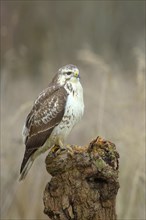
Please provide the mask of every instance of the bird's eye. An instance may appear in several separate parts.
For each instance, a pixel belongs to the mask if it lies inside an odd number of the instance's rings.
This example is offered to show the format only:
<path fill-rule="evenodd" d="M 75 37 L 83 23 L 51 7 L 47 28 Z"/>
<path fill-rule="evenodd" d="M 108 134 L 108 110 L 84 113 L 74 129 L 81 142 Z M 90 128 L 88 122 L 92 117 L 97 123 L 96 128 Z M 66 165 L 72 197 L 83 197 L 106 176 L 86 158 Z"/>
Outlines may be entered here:
<path fill-rule="evenodd" d="M 73 73 L 71 71 L 66 73 L 67 75 L 71 75 Z"/>

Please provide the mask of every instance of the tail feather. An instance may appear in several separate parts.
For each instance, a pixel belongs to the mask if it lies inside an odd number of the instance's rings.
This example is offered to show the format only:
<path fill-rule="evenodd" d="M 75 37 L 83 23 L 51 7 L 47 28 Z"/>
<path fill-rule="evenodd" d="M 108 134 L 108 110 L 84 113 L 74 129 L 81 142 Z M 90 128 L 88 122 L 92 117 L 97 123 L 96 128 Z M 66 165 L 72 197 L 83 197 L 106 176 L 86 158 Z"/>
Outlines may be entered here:
<path fill-rule="evenodd" d="M 33 157 L 34 152 L 35 154 L 36 149 L 26 149 L 25 152 L 22 163 L 21 162 L 20 174 L 21 174 L 25 166 L 31 157 L 32 155 Z"/>
<path fill-rule="evenodd" d="M 48 151 L 48 147 L 47 145 L 43 147 L 41 147 L 38 149 L 33 149 L 29 150 L 31 149 L 25 151 L 24 157 L 21 165 L 20 172 L 20 176 L 19 181 L 23 180 L 26 176 L 32 165 L 34 160 L 42 153 L 44 153 L 47 149 Z M 52 148 L 54 146 L 53 144 Z M 50 148 L 49 151 L 51 150 Z"/>
<path fill-rule="evenodd" d="M 20 176 L 19 181 L 23 180 L 26 176 L 32 165 L 34 160 L 30 157 L 22 170 Z"/>

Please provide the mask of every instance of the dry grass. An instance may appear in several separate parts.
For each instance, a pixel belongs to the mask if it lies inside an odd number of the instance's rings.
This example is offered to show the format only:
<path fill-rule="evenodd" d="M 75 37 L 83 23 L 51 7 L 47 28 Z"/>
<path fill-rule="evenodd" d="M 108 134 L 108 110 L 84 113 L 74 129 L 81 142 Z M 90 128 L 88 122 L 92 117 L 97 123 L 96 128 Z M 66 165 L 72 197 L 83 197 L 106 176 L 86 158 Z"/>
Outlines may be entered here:
<path fill-rule="evenodd" d="M 81 50 L 77 53 L 79 66 L 81 74 L 85 100 L 85 113 L 83 118 L 79 125 L 75 128 L 68 139 L 68 142 L 83 145 L 87 143 L 93 138 L 98 135 L 105 137 L 115 143 L 120 154 L 120 189 L 117 200 L 117 209 L 119 219 L 129 220 L 130 219 L 145 219 L 145 151 L 144 146 L 145 134 L 144 101 L 145 103 L 144 90 L 144 78 L 145 66 L 144 62 L 145 58 L 143 53 L 139 49 L 135 48 L 133 52 L 137 58 L 137 71 L 136 75 L 129 73 L 120 72 L 114 63 L 106 64 L 104 60 L 88 49 Z M 21 131 L 24 120 L 30 108 L 32 102 L 38 94 L 47 84 L 49 77 L 44 75 L 42 81 L 35 82 L 26 75 L 12 79 L 8 68 L 4 68 L 2 74 L 2 95 L 1 130 L 2 136 L 1 159 L 1 190 L 2 194 L 1 219 L 48 219 L 43 213 L 43 207 L 42 196 L 45 185 L 50 178 L 45 169 L 44 159 L 45 155 L 37 159 L 25 181 L 21 183 L 18 182 L 18 176 L 20 165 L 24 151 L 24 147 L 21 138 Z"/>

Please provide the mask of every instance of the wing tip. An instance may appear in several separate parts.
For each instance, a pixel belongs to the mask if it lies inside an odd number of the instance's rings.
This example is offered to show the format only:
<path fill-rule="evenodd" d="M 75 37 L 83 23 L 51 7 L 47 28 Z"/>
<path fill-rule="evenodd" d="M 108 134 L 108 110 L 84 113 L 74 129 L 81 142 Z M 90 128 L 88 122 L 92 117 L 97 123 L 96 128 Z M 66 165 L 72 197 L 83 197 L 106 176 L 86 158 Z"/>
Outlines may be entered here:
<path fill-rule="evenodd" d="M 23 161 L 20 169 L 20 174 L 19 181 L 24 180 L 33 163 L 33 161 L 31 157 L 30 157 L 26 163 L 25 164 L 24 166 Z"/>

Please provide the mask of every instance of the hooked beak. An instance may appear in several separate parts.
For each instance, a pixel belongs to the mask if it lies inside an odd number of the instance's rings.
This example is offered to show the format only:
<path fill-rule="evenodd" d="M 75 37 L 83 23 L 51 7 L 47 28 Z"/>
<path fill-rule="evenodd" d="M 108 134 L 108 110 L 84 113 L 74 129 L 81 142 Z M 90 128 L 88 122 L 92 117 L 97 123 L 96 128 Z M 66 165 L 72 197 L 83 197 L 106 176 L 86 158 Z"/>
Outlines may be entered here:
<path fill-rule="evenodd" d="M 79 78 L 80 78 L 79 71 L 77 69 L 74 73 L 74 77 Z"/>

